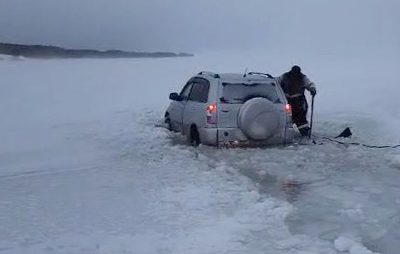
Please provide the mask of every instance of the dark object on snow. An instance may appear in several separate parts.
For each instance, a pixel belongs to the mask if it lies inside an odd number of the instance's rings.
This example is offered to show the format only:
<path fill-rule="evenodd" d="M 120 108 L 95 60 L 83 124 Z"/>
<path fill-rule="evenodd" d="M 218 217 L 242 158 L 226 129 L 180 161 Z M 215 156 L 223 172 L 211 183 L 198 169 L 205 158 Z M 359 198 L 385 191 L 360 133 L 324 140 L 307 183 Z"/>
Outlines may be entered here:
<path fill-rule="evenodd" d="M 348 146 L 351 145 L 358 146 L 362 146 L 367 148 L 376 149 L 391 149 L 400 148 L 400 144 L 398 145 L 371 145 L 358 142 L 347 142 L 339 140 L 336 139 L 339 138 L 348 138 L 352 136 L 352 133 L 349 127 L 347 127 L 341 134 L 334 138 L 326 137 L 321 137 L 321 139 L 326 140 L 330 142 L 335 143 L 342 145 Z M 323 145 L 325 143 L 318 143 L 313 140 L 313 144 Z"/>
<path fill-rule="evenodd" d="M 342 138 L 340 137 L 344 138 L 348 138 L 352 136 L 352 132 L 351 132 L 350 128 L 347 127 L 343 132 L 336 137 L 334 138 Z"/>

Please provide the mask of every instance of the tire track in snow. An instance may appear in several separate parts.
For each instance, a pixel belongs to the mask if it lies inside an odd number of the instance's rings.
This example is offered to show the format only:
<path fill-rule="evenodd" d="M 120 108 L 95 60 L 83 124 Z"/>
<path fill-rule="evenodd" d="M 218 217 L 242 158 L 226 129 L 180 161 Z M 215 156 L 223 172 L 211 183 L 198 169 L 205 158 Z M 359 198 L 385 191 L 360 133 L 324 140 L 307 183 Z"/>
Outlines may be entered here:
<path fill-rule="evenodd" d="M 0 181 L 7 180 L 13 180 L 21 178 L 34 177 L 62 174 L 66 174 L 74 172 L 85 171 L 94 171 L 106 168 L 116 164 L 114 163 L 106 163 L 108 164 L 103 163 L 103 164 L 94 165 L 82 167 L 70 167 L 63 169 L 54 168 L 54 169 L 43 170 L 42 168 L 34 170 L 24 170 L 24 172 L 19 173 L 15 174 L 1 175 L 0 177 Z"/>

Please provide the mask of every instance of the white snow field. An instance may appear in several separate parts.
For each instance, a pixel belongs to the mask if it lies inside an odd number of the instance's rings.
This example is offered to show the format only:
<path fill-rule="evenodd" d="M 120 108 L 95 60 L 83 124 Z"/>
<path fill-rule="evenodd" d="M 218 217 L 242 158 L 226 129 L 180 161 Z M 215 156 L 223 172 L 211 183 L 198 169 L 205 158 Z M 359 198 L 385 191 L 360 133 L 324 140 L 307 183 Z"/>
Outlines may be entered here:
<path fill-rule="evenodd" d="M 258 149 L 219 149 L 202 146 L 195 148 L 189 147 L 181 136 L 154 126 L 162 118 L 168 102 L 168 94 L 179 90 L 190 76 L 202 70 L 224 72 L 263 71 L 278 75 L 290 68 L 292 64 L 299 64 L 319 87 L 316 101 L 315 134 L 333 136 L 348 126 L 355 132 L 352 140 L 378 145 L 400 143 L 400 109 L 398 102 L 400 87 L 397 75 L 400 64 L 396 55 L 371 53 L 366 57 L 329 55 L 301 57 L 263 52 L 225 52 L 203 54 L 192 58 L 96 60 L 40 60 L 0 58 L 0 253 L 71 253 L 206 254 L 217 253 L 320 254 L 340 253 L 363 254 L 371 253 L 398 254 L 400 246 L 400 149 L 371 149 L 326 143 L 322 145 L 302 145 L 305 141 L 290 146 Z"/>

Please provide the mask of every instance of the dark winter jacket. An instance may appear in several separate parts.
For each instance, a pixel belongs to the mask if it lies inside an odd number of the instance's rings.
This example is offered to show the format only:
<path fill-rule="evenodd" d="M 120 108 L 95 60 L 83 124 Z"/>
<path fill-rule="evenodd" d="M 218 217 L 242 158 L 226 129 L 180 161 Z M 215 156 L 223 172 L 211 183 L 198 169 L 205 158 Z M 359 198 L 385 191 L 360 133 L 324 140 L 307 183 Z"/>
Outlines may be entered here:
<path fill-rule="evenodd" d="M 305 89 L 309 90 L 309 91 L 317 89 L 314 83 L 310 81 L 308 77 L 307 76 L 303 74 L 295 75 L 291 72 L 287 72 L 282 75 L 279 79 L 280 79 L 280 84 L 287 98 L 295 98 L 301 96 L 305 95 L 304 94 Z"/>

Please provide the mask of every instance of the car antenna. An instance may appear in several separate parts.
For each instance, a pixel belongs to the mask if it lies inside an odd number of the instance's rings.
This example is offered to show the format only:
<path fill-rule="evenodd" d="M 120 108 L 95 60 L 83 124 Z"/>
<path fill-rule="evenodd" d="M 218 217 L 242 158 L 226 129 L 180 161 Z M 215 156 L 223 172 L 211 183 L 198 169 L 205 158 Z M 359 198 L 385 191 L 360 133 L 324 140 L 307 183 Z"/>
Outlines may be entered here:
<path fill-rule="evenodd" d="M 247 66 L 245 69 L 245 71 L 243 77 L 246 77 L 248 70 Z"/>

